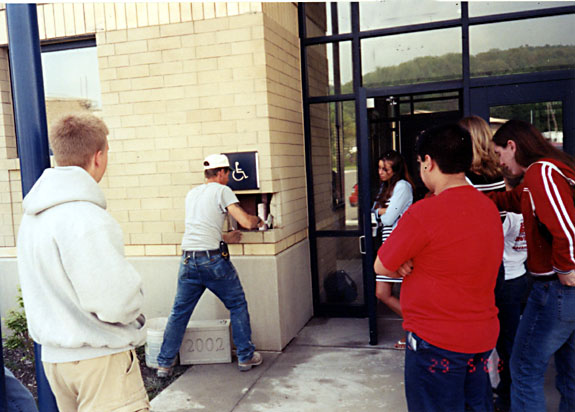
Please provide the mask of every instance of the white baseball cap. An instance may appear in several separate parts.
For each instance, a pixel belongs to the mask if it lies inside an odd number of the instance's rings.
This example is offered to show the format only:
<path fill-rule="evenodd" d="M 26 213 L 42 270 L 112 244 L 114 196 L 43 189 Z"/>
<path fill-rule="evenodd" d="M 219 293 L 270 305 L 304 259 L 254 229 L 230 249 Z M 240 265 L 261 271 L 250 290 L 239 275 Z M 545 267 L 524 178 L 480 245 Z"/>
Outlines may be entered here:
<path fill-rule="evenodd" d="M 222 154 L 213 154 L 206 157 L 203 163 L 204 167 L 204 170 L 220 168 L 226 168 L 231 169 L 227 156 Z"/>

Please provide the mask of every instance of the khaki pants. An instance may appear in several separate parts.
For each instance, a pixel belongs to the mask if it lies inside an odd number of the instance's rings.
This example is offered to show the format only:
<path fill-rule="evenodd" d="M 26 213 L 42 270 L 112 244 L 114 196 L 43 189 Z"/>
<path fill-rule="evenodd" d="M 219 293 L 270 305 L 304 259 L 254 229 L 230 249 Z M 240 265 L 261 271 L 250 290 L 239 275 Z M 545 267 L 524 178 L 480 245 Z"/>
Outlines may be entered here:
<path fill-rule="evenodd" d="M 138 360 L 134 349 L 116 354 L 80 361 L 61 363 L 43 363 L 46 375 L 56 399 L 59 410 L 63 412 L 126 412 L 147 411 L 149 407 L 149 402 L 142 378 Z"/>

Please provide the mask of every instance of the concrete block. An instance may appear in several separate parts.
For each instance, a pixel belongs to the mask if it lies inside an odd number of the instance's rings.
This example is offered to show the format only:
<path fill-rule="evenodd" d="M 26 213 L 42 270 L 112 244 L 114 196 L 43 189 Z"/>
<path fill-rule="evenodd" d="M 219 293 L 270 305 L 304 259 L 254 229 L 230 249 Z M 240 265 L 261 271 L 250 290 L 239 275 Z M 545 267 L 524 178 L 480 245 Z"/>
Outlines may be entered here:
<path fill-rule="evenodd" d="M 186 329 L 180 350 L 180 364 L 200 364 L 227 363 L 231 362 L 230 319 L 223 319 L 217 320 L 190 321 Z"/>

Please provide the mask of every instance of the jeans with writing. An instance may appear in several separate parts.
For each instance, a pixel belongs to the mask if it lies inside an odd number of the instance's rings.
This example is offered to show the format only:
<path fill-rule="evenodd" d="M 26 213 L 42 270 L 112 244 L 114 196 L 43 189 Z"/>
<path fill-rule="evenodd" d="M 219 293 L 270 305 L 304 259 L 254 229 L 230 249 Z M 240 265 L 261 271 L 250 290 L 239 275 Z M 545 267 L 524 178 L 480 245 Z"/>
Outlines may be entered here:
<path fill-rule="evenodd" d="M 407 341 L 405 363 L 405 387 L 408 410 L 412 412 L 424 411 L 429 412 L 462 412 L 466 411 L 487 412 L 493 411 L 492 392 L 488 372 L 490 367 L 496 367 L 496 365 L 490 365 L 488 361 L 491 351 L 473 354 L 453 352 L 435 346 L 422 339 L 409 331 Z"/>
<path fill-rule="evenodd" d="M 512 378 L 511 395 L 511 410 L 515 412 L 534 411 L 544 411 L 546 407 L 544 393 L 544 376 L 551 356 L 555 355 L 556 377 L 556 386 L 561 395 L 560 412 L 575 411 L 575 287 L 563 286 L 559 280 L 542 282 L 538 281 L 534 282 L 517 331 L 511 357 L 511 374 Z"/>
<path fill-rule="evenodd" d="M 224 304 L 230 313 L 233 340 L 237 350 L 237 355 L 240 362 L 251 360 L 255 348 L 251 340 L 251 329 L 247 303 L 242 286 L 236 271 L 232 263 L 219 255 L 201 256 L 182 258 L 178 278 L 177 292 L 164 334 L 161 350 L 158 356 L 158 365 L 165 367 L 171 366 L 177 355 L 190 317 L 195 307 L 206 288 L 213 292 Z"/>

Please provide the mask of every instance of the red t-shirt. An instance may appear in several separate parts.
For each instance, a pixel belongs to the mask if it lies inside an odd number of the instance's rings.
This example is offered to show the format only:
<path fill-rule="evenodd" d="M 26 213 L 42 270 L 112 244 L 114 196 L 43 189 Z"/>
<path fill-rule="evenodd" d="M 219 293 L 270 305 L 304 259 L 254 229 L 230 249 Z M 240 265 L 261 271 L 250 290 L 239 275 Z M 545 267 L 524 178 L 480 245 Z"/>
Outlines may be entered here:
<path fill-rule="evenodd" d="M 495 303 L 494 291 L 498 270 L 502 260 L 503 248 L 502 225 L 497 208 L 487 197 L 471 186 L 462 186 L 445 190 L 438 195 L 417 202 L 403 215 L 394 231 L 377 252 L 384 267 L 394 271 L 408 259 L 413 259 L 414 265 L 413 272 L 404 279 L 400 299 L 404 320 L 403 326 L 405 330 L 414 332 L 423 339 L 440 348 L 461 353 L 478 353 L 493 349 L 499 333 L 499 325 Z"/>

